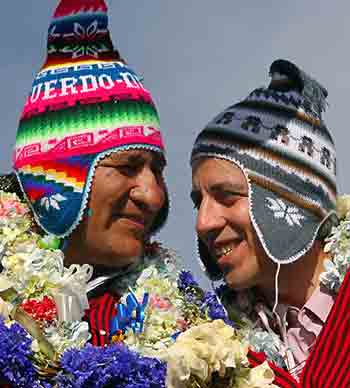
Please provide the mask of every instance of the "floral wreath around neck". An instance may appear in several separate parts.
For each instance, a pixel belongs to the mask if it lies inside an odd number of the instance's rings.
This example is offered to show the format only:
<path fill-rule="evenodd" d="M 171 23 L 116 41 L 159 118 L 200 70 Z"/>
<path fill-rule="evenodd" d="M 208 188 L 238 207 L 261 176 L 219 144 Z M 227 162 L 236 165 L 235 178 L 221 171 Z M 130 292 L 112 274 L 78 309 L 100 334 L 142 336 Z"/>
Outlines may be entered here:
<path fill-rule="evenodd" d="M 249 344 L 241 331 L 237 330 L 228 319 L 226 312 L 214 293 L 202 290 L 189 271 L 180 271 L 181 263 L 175 254 L 157 244 L 153 244 L 152 249 L 137 266 L 118 281 L 122 297 L 116 307 L 117 315 L 111 321 L 111 347 L 94 347 L 88 343 L 90 336 L 88 324 L 82 320 L 88 302 L 86 294 L 88 283 L 92 275 L 92 267 L 88 264 L 65 267 L 63 251 L 59 250 L 60 242 L 57 238 L 39 234 L 26 204 L 20 201 L 16 194 L 0 191 L 0 384 L 6 384 L 14 388 L 30 387 L 35 388 L 82 388 L 115 386 L 133 388 L 163 388 L 207 388 L 221 386 L 236 388 L 273 387 L 274 374 L 266 362 L 251 369 L 247 356 Z"/>

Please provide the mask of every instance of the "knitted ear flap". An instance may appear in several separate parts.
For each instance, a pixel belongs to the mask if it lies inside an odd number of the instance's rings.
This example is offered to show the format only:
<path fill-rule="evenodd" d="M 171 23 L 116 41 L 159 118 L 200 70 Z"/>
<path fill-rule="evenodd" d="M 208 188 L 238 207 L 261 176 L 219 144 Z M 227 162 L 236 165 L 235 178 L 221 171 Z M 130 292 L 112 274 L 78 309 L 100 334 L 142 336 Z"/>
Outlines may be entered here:
<path fill-rule="evenodd" d="M 217 281 L 223 278 L 223 274 L 222 272 L 215 261 L 211 256 L 207 248 L 203 242 L 198 238 L 197 245 L 198 243 L 198 250 L 199 256 L 201 263 L 203 266 L 208 277 L 213 281 Z"/>

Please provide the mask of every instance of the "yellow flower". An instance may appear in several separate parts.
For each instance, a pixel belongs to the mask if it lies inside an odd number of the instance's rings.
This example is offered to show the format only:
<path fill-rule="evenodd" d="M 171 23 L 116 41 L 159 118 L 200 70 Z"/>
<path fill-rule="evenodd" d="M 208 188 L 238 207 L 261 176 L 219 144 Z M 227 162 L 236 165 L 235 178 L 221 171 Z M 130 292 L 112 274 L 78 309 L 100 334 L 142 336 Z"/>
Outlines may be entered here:
<path fill-rule="evenodd" d="M 350 209 L 350 195 L 345 195 L 337 197 L 336 206 L 337 216 L 338 214 L 339 219 L 343 219 L 346 218 L 349 213 Z"/>

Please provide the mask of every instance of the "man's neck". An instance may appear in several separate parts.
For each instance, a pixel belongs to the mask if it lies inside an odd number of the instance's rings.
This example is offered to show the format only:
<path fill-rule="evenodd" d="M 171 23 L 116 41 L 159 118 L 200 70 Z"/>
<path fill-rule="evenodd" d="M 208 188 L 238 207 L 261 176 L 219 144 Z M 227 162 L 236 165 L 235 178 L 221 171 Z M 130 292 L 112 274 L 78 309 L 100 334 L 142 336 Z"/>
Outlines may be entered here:
<path fill-rule="evenodd" d="M 301 308 L 309 299 L 320 283 L 320 276 L 324 269 L 324 260 L 328 257 L 323 250 L 323 245 L 320 241 L 316 241 L 308 253 L 294 263 L 283 265 L 281 265 L 280 273 L 278 279 L 279 302 Z M 273 281 L 266 287 L 258 287 L 268 300 L 273 300 L 275 293 L 275 286 Z"/>

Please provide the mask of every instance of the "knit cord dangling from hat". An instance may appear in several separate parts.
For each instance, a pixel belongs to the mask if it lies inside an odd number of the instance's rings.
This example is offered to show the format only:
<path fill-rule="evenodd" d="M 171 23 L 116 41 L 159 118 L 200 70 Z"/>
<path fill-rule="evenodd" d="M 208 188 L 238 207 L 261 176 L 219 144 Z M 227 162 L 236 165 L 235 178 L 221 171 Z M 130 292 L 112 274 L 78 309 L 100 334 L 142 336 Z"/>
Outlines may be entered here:
<path fill-rule="evenodd" d="M 112 153 L 132 149 L 143 149 L 153 151 L 164 155 L 164 149 L 156 107 L 149 92 L 144 86 L 135 72 L 121 60 L 111 41 L 108 27 L 107 6 L 104 0 L 62 0 L 58 5 L 49 28 L 47 58 L 43 67 L 34 80 L 31 91 L 24 106 L 17 133 L 14 157 L 14 168 L 26 198 L 32 208 L 37 223 L 47 232 L 60 237 L 68 237 L 80 222 L 87 204 L 96 165 L 103 158 Z M 167 206 L 159 220 L 158 228 L 165 221 L 167 214 Z"/>

